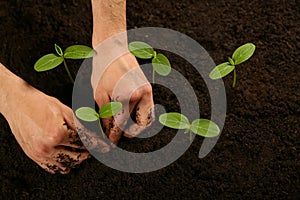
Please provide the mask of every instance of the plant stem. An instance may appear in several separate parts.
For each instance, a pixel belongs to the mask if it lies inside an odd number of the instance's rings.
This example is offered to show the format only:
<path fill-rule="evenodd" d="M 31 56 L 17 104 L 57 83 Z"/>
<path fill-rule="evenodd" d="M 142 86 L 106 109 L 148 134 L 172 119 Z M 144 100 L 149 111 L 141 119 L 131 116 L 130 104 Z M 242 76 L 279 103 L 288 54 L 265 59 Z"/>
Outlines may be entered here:
<path fill-rule="evenodd" d="M 155 71 L 153 67 L 152 72 L 152 83 L 155 84 Z"/>
<path fill-rule="evenodd" d="M 233 72 L 234 74 L 232 87 L 234 88 L 236 84 L 236 69 L 234 69 Z"/>
<path fill-rule="evenodd" d="M 68 67 L 67 66 L 65 59 L 64 59 L 63 63 L 64 61 L 65 70 L 66 70 L 69 77 L 72 83 L 74 83 L 74 79 L 73 79 Z"/>
<path fill-rule="evenodd" d="M 103 131 L 101 123 L 100 118 L 97 120 L 99 127 L 99 128 L 101 132 L 103 137 L 105 137 L 105 135 Z"/>

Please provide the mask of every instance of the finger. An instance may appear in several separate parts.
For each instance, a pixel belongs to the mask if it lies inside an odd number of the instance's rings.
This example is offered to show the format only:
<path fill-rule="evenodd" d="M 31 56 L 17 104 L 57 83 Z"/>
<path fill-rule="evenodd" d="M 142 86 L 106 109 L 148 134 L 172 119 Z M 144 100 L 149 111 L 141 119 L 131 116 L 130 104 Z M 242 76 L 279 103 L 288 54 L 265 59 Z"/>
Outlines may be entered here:
<path fill-rule="evenodd" d="M 63 106 L 63 115 L 65 124 L 63 124 L 67 126 L 67 129 L 76 130 L 76 126 L 74 121 L 75 117 L 72 109 L 64 105 Z"/>
<path fill-rule="evenodd" d="M 110 103 L 110 99 L 108 95 L 103 93 L 101 93 L 101 88 L 99 89 L 97 89 L 95 96 L 95 100 L 99 108 L 103 107 L 105 104 Z M 113 118 L 111 117 L 109 118 L 101 119 L 102 125 L 103 130 L 106 136 L 110 135 L 109 134 L 109 130 L 112 125 Z"/>
<path fill-rule="evenodd" d="M 95 151 L 103 153 L 107 153 L 110 149 L 109 145 L 104 141 L 105 139 L 106 138 L 102 138 L 94 132 L 90 131 L 84 127 L 82 125 L 81 127 L 77 127 L 77 131 L 79 136 L 80 136 L 82 142 L 86 148 L 87 149 L 90 151 Z"/>
<path fill-rule="evenodd" d="M 110 125 L 109 133 L 108 137 L 112 144 L 117 145 L 118 142 L 122 135 L 122 133 L 127 123 L 131 113 L 135 106 L 137 101 L 132 101 L 130 102 L 126 102 L 122 104 L 122 110 L 117 114 L 113 117 L 113 120 Z"/>
<path fill-rule="evenodd" d="M 110 131 L 109 138 L 112 143 L 116 144 L 122 135 L 122 131 L 127 123 L 128 119 L 130 118 L 130 114 L 135 107 L 143 97 L 144 93 L 144 89 L 146 88 L 146 85 L 150 85 L 142 71 L 139 67 L 135 67 L 125 73 L 118 81 L 114 88 L 112 95 L 113 99 L 122 103 L 123 104 L 123 108 L 122 112 L 119 112 L 118 115 L 114 116 L 113 126 Z"/>
<path fill-rule="evenodd" d="M 26 155 L 35 162 L 42 168 L 48 172 L 52 174 L 61 173 L 61 174 L 65 174 L 69 173 L 70 169 L 71 168 L 66 167 L 50 158 L 48 154 L 45 158 L 45 155 L 42 157 L 40 153 L 36 153 L 36 149 L 32 149 L 29 151 L 28 152 L 28 148 L 24 148 L 24 144 L 26 144 L 22 141 L 20 144 Z M 31 147 L 30 145 L 29 148 Z"/>
<path fill-rule="evenodd" d="M 102 92 L 105 91 L 105 90 L 100 87 L 98 88 L 97 89 L 94 95 L 94 98 L 99 108 L 100 108 L 104 105 L 110 102 L 110 98 L 106 92 Z"/>
<path fill-rule="evenodd" d="M 25 148 L 24 150 L 25 154 L 31 159 L 35 162 L 42 168 L 48 172 L 52 174 L 55 174 L 59 172 L 61 173 L 66 172 L 67 174 L 69 170 L 65 167 L 64 167 L 60 164 L 59 164 L 51 159 L 52 158 L 46 158 L 38 156 L 34 155 L 36 154 L 28 153 Z"/>
<path fill-rule="evenodd" d="M 109 133 L 109 138 L 110 142 L 114 145 L 118 145 L 117 144 L 122 135 L 122 129 L 115 123 L 112 124 L 114 125 L 110 128 Z"/>
<path fill-rule="evenodd" d="M 130 138 L 134 137 L 141 133 L 144 130 L 151 125 L 155 118 L 154 111 L 154 105 L 151 95 L 150 98 L 143 98 L 137 106 L 135 111 L 136 123 L 133 124 L 125 131 L 124 136 Z"/>
<path fill-rule="evenodd" d="M 68 168 L 74 168 L 88 158 L 90 158 L 90 154 L 86 151 L 76 152 L 78 151 L 73 151 L 72 149 L 64 147 L 65 146 L 58 146 L 60 147 L 56 147 L 57 151 L 54 155 L 52 159 L 61 164 L 61 166 Z"/>
<path fill-rule="evenodd" d="M 63 127 L 62 131 L 64 134 L 63 140 L 58 144 L 61 145 L 62 145 L 80 149 L 85 149 L 85 148 L 78 135 L 76 130 L 75 119 L 76 119 L 74 114 L 72 110 L 68 107 L 64 105 L 63 106 L 63 118 L 64 122 L 63 123 Z"/>
<path fill-rule="evenodd" d="M 64 174 L 68 174 L 70 172 L 71 168 L 66 167 L 62 166 L 63 165 L 55 161 L 49 161 L 45 160 L 47 161 L 38 163 L 40 167 L 41 167 L 48 172 L 52 174 L 56 174 L 59 173 Z"/>
<path fill-rule="evenodd" d="M 84 150 L 86 149 L 81 140 L 77 132 L 78 131 L 71 130 L 73 129 L 69 129 L 65 132 L 67 132 L 67 136 L 65 138 L 60 144 L 60 145 L 65 146 L 71 147 L 79 150 Z"/>
<path fill-rule="evenodd" d="M 111 117 L 107 118 L 101 119 L 103 131 L 107 137 L 109 137 L 109 133 L 111 128 L 113 127 L 113 117 Z"/>

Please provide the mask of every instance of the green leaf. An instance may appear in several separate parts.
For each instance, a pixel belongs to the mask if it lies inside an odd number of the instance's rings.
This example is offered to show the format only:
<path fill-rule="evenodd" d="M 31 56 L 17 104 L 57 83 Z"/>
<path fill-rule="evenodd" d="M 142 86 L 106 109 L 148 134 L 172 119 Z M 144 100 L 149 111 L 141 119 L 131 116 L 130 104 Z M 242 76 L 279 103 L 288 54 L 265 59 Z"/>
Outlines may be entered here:
<path fill-rule="evenodd" d="M 224 62 L 226 63 L 221 63 L 223 64 L 218 65 L 210 72 L 209 77 L 214 80 L 219 79 L 224 77 L 234 70 L 235 68 L 236 67 L 232 65 L 228 62 Z"/>
<path fill-rule="evenodd" d="M 248 44 L 245 44 L 236 49 L 232 56 L 232 58 L 234 61 L 235 65 L 237 65 L 242 63 L 249 59 L 253 54 L 255 50 L 255 45 L 251 43 L 246 43 Z"/>
<path fill-rule="evenodd" d="M 160 54 L 155 55 L 157 56 L 152 59 L 152 64 L 155 71 L 159 74 L 163 76 L 167 76 L 171 71 L 171 65 L 167 57 L 162 54 L 158 53 Z"/>
<path fill-rule="evenodd" d="M 154 49 L 148 44 L 144 42 L 140 42 L 136 41 L 137 42 L 133 42 L 129 43 L 129 49 L 132 54 L 138 58 L 145 59 L 151 59 L 154 55 Z"/>
<path fill-rule="evenodd" d="M 211 121 L 206 119 L 197 119 L 193 121 L 191 127 L 191 131 L 198 135 L 205 137 L 215 137 L 219 135 L 220 134 L 220 130 L 218 126 L 218 125 Z"/>
<path fill-rule="evenodd" d="M 69 59 L 83 59 L 93 57 L 96 53 L 93 49 L 87 46 L 81 45 L 75 45 L 67 47 L 64 53 L 64 58 Z"/>
<path fill-rule="evenodd" d="M 54 45 L 55 47 L 55 49 L 57 53 L 59 56 L 63 56 L 63 52 L 61 48 L 56 44 Z"/>
<path fill-rule="evenodd" d="M 99 119 L 99 115 L 93 108 L 87 107 L 82 107 L 80 108 L 75 111 L 76 116 L 80 119 L 84 121 L 89 122 L 97 121 Z"/>
<path fill-rule="evenodd" d="M 63 57 L 58 56 L 54 54 L 48 54 L 42 57 L 35 63 L 34 68 L 37 72 L 40 72 L 50 70 L 56 67 L 62 63 L 64 59 L 63 58 Z"/>
<path fill-rule="evenodd" d="M 170 127 L 168 128 L 181 129 L 187 129 L 191 126 L 190 125 L 189 121 L 187 117 L 179 113 L 173 112 L 169 113 L 165 113 L 159 116 L 159 122 L 165 126 Z"/>
<path fill-rule="evenodd" d="M 122 103 L 118 102 L 109 102 L 111 103 L 105 104 L 102 108 L 101 107 L 99 111 L 100 115 L 100 118 L 107 118 L 113 116 L 119 112 L 122 108 Z"/>
<path fill-rule="evenodd" d="M 228 56 L 228 60 L 230 64 L 234 66 L 235 64 L 233 59 L 229 57 Z"/>

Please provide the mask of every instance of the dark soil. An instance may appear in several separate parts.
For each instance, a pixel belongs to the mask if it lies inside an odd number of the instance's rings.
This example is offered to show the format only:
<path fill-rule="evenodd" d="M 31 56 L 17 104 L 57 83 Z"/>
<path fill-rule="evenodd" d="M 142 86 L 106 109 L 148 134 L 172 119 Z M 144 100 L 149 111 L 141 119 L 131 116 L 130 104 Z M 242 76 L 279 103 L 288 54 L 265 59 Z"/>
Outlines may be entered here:
<path fill-rule="evenodd" d="M 218 142 L 211 153 L 203 159 L 198 159 L 198 152 L 203 139 L 198 136 L 182 157 L 169 166 L 154 172 L 142 174 L 133 174 L 117 171 L 104 165 L 93 158 L 86 161 L 68 175 L 52 175 L 45 172 L 26 156 L 14 138 L 5 119 L 0 116 L 0 199 L 300 199 L 299 151 L 300 83 L 300 5 L 298 0 L 200 0 L 145 0 L 143 1 L 128 1 L 128 28 L 153 26 L 169 28 L 186 34 L 199 42 L 210 54 L 217 64 L 227 59 L 235 48 L 247 42 L 253 42 L 257 47 L 254 57 L 237 70 L 238 81 L 235 89 L 231 89 L 232 76 L 225 78 L 225 83 L 228 94 L 228 107 L 225 126 Z M 62 66 L 50 72 L 36 73 L 32 66 L 39 57 L 54 50 L 53 44 L 56 43 L 63 47 L 75 44 L 91 45 L 92 19 L 90 2 L 85 0 L 15 0 L 5 1 L 1 0 L 0 5 L 0 62 L 34 86 L 48 94 L 53 95 L 70 105 L 69 95 L 59 95 L 58 87 L 64 89 L 68 82 L 68 78 Z M 204 117 L 210 117 L 209 100 L 205 84 L 200 76 L 180 58 L 171 55 L 172 66 L 186 76 L 196 91 L 201 111 Z M 178 108 L 172 106 L 176 101 L 173 94 L 160 87 L 155 87 L 154 94 L 156 103 L 162 103 L 170 111 Z M 152 138 L 158 149 L 168 142 L 174 135 L 174 130 L 164 129 L 160 135 Z M 143 147 L 143 141 L 135 139 L 122 139 L 120 145 L 133 151 Z M 81 62 L 72 62 L 73 73 Z M 144 151 L 152 150 L 144 147 Z"/>

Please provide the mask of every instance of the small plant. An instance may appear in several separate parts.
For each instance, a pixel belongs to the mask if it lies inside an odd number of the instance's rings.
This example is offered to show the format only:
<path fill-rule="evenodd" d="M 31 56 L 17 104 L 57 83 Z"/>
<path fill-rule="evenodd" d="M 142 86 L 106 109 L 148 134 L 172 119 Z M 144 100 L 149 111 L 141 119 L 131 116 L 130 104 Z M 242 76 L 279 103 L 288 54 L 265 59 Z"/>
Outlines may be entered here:
<path fill-rule="evenodd" d="M 89 107 L 81 107 L 76 110 L 75 113 L 78 118 L 86 122 L 92 122 L 97 121 L 100 129 L 104 137 L 104 133 L 102 128 L 100 119 L 107 118 L 111 117 L 118 113 L 122 108 L 122 104 L 119 102 L 111 102 L 107 104 L 106 104 L 98 110 L 100 111 L 98 112 L 96 112 L 93 108 Z"/>
<path fill-rule="evenodd" d="M 143 59 L 152 59 L 152 64 L 153 68 L 152 71 L 152 82 L 154 85 L 155 81 L 155 72 L 163 76 L 167 76 L 171 71 L 171 65 L 167 57 L 164 55 L 160 53 L 157 53 L 148 43 L 136 41 L 134 42 L 129 43 L 129 49 L 132 54 L 138 58 Z"/>
<path fill-rule="evenodd" d="M 224 77 L 233 71 L 234 73 L 233 81 L 233 85 L 231 86 L 235 87 L 236 83 L 236 71 L 235 66 L 240 64 L 244 62 L 250 58 L 253 54 L 255 50 L 255 45 L 251 43 L 248 43 L 241 46 L 235 50 L 232 56 L 232 58 L 229 57 L 227 62 L 217 65 L 210 73 L 209 76 L 211 79 L 216 80 Z"/>
<path fill-rule="evenodd" d="M 185 129 L 185 133 L 190 133 L 190 138 L 192 138 L 191 132 L 198 135 L 205 137 L 215 137 L 219 135 L 220 131 L 218 125 L 211 121 L 206 119 L 195 119 L 191 124 L 189 121 L 187 117 L 182 114 L 175 112 L 171 112 L 169 113 L 165 113 L 159 116 L 159 122 L 165 126 L 175 129 Z"/>
<path fill-rule="evenodd" d="M 92 57 L 95 55 L 95 51 L 91 48 L 87 46 L 81 45 L 75 45 L 67 47 L 63 53 L 62 49 L 56 44 L 54 44 L 57 55 L 53 53 L 45 55 L 42 57 L 35 63 L 34 68 L 37 72 L 41 72 L 53 69 L 63 63 L 71 82 L 74 83 L 74 80 L 70 72 L 66 62 L 66 59 L 83 59 Z"/>

